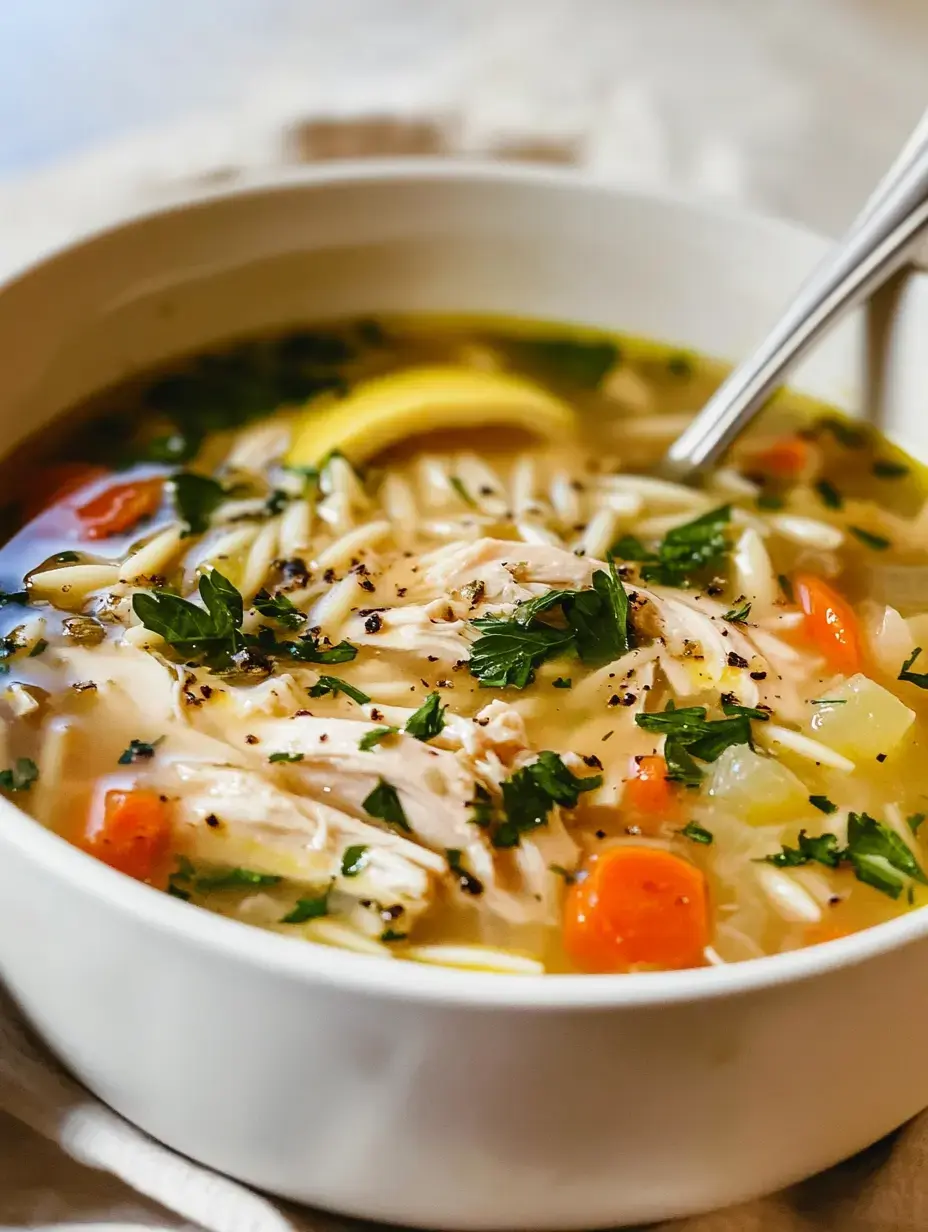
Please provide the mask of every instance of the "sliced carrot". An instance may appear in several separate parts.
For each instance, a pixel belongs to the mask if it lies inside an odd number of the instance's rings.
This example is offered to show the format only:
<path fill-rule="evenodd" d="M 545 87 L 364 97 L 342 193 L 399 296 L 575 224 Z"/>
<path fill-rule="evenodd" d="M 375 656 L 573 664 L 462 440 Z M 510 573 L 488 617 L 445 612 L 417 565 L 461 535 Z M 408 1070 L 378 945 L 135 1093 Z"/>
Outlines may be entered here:
<path fill-rule="evenodd" d="M 23 503 L 23 512 L 27 521 L 39 516 L 44 510 L 62 502 L 93 482 L 104 477 L 108 472 L 105 468 L 84 462 L 65 462 L 41 469 L 34 478 L 30 479 L 28 491 Z"/>
<path fill-rule="evenodd" d="M 809 442 L 797 435 L 789 435 L 777 439 L 755 452 L 749 453 L 750 465 L 761 473 L 784 479 L 793 479 L 805 474 L 810 468 L 813 456 L 813 452 Z"/>
<path fill-rule="evenodd" d="M 140 881 L 155 881 L 164 871 L 170 854 L 171 834 L 170 818 L 166 804 L 155 792 L 140 789 L 128 791 L 110 791 L 105 794 L 103 818 L 98 826 L 81 841 L 82 848 L 106 864 Z"/>
<path fill-rule="evenodd" d="M 622 798 L 622 806 L 624 810 L 646 818 L 658 819 L 663 818 L 673 819 L 678 809 L 678 794 L 667 777 L 668 770 L 665 759 L 659 755 L 646 755 L 637 760 L 636 774 L 625 782 Z"/>
<path fill-rule="evenodd" d="M 161 502 L 163 483 L 161 477 L 116 485 L 105 490 L 86 504 L 79 507 L 77 511 L 87 537 L 91 539 L 105 538 L 129 530 L 144 518 L 155 513 Z"/>
<path fill-rule="evenodd" d="M 858 620 L 850 604 L 822 579 L 810 574 L 801 574 L 792 579 L 796 598 L 805 615 L 804 627 L 807 636 L 826 658 L 831 668 L 846 675 L 852 675 L 861 670 L 863 656 Z"/>
<path fill-rule="evenodd" d="M 702 965 L 709 938 L 709 907 L 706 880 L 700 870 L 686 860 L 662 848 L 623 846 L 591 857 L 586 866 L 587 876 L 574 884 L 568 892 L 564 916 L 563 937 L 566 954 L 581 971 L 592 973 L 622 972 L 636 966 L 664 969 L 677 969 Z"/>

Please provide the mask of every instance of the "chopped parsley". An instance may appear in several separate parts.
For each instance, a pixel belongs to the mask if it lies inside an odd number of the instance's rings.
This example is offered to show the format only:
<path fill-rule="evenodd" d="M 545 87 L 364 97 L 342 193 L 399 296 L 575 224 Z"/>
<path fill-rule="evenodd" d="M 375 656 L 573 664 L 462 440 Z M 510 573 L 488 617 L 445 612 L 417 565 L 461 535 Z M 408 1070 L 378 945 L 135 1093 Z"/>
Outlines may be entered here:
<path fill-rule="evenodd" d="M 253 603 L 254 608 L 261 614 L 288 628 L 295 629 L 302 627 L 305 623 L 306 617 L 292 602 L 285 594 L 272 595 L 265 589 L 261 589 L 255 596 Z"/>
<path fill-rule="evenodd" d="M 838 806 L 832 802 L 829 798 L 823 795 L 813 795 L 808 798 L 811 805 L 826 815 L 830 815 L 838 811 Z"/>
<path fill-rule="evenodd" d="M 227 870 L 198 875 L 193 882 L 193 889 L 204 893 L 237 889 L 249 889 L 273 886 L 281 882 L 282 876 L 262 873 L 239 867 L 235 867 Z"/>
<path fill-rule="evenodd" d="M 536 338 L 516 340 L 512 345 L 514 353 L 525 362 L 565 382 L 591 389 L 597 388 L 605 376 L 620 360 L 620 352 L 616 343 L 610 340 L 597 341 L 572 338 Z"/>
<path fill-rule="evenodd" d="M 693 758 L 713 763 L 729 747 L 740 744 L 752 744 L 750 720 L 762 716 L 767 719 L 766 713 L 732 703 L 723 703 L 727 717 L 708 721 L 706 708 L 700 706 L 676 708 L 670 702 L 663 712 L 639 714 L 635 718 L 636 724 L 647 731 L 665 735 L 665 757 L 668 767 L 668 778 L 694 787 L 701 779 L 702 773 Z"/>
<path fill-rule="evenodd" d="M 927 814 L 921 813 L 916 813 L 907 817 L 906 821 L 913 835 L 917 835 L 919 829 L 926 819 Z"/>
<path fill-rule="evenodd" d="M 887 459 L 878 459 L 873 462 L 872 468 L 872 472 L 876 477 L 884 479 L 894 479 L 903 477 L 909 474 L 909 467 L 902 463 Z"/>
<path fill-rule="evenodd" d="M 595 570 L 590 590 L 554 590 L 520 605 L 509 619 L 486 617 L 472 622 L 482 635 L 471 646 L 470 671 L 485 687 L 525 687 L 533 678 L 535 669 L 546 659 L 574 650 L 585 664 L 599 664 L 615 660 L 632 647 L 628 596 L 610 559 L 608 571 Z M 541 621 L 541 615 L 556 607 L 560 608 L 567 627 L 556 627 Z"/>
<path fill-rule="evenodd" d="M 502 783 L 502 802 L 505 819 L 498 823 L 492 836 L 494 847 L 505 848 L 517 846 L 523 834 L 545 824 L 555 804 L 570 808 L 575 807 L 581 794 L 599 787 L 602 782 L 602 774 L 578 777 L 566 766 L 559 755 L 550 751 L 542 751 L 535 762 L 518 771 Z"/>
<path fill-rule="evenodd" d="M 473 508 L 477 508 L 477 502 L 469 492 L 461 479 L 457 476 L 449 476 L 449 482 L 451 486 L 464 503 Z"/>
<path fill-rule="evenodd" d="M 827 479 L 821 479 L 815 485 L 815 490 L 826 507 L 835 510 L 839 510 L 843 507 L 844 501 L 843 497 L 837 488 Z"/>
<path fill-rule="evenodd" d="M 122 753 L 118 759 L 118 764 L 127 765 L 153 758 L 158 746 L 166 737 L 162 736 L 151 743 L 135 739 L 131 739 L 128 746 Z"/>
<path fill-rule="evenodd" d="M 408 935 L 406 932 L 396 930 L 391 927 L 389 927 L 380 934 L 380 941 L 387 943 L 394 943 L 402 941 L 406 939 Z"/>
<path fill-rule="evenodd" d="M 819 699 L 810 699 L 810 705 L 841 705 L 846 704 L 846 699 L 830 698 L 823 698 Z"/>
<path fill-rule="evenodd" d="M 780 851 L 764 857 L 765 861 L 779 867 L 795 867 L 814 861 L 833 869 L 848 863 L 858 880 L 894 899 L 899 898 L 908 882 L 915 881 L 928 885 L 928 879 L 907 844 L 889 827 L 866 814 L 850 813 L 848 821 L 848 841 L 846 847 L 840 849 L 836 835 L 829 833 L 813 837 L 800 830 L 796 848 L 785 846 Z"/>
<path fill-rule="evenodd" d="M 743 706 L 733 701 L 724 700 L 722 703 L 722 708 L 725 715 L 730 717 L 735 716 L 741 716 L 759 721 L 768 721 L 770 717 L 769 711 L 759 708 Z"/>
<path fill-rule="evenodd" d="M 399 729 L 393 726 L 384 725 L 375 727 L 360 738 L 358 747 L 362 751 L 369 751 L 388 737 L 397 733 Z"/>
<path fill-rule="evenodd" d="M 891 541 L 882 535 L 876 534 L 860 527 L 851 525 L 848 529 L 860 542 L 871 549 L 880 551 L 885 550 L 891 547 Z"/>
<path fill-rule="evenodd" d="M 694 842 L 705 845 L 712 845 L 714 838 L 712 832 L 700 825 L 694 821 L 690 821 L 677 832 Z"/>
<path fill-rule="evenodd" d="M 314 698 L 322 697 L 328 694 L 336 695 L 340 693 L 346 695 L 359 705 L 367 704 L 371 701 L 370 697 L 359 689 L 340 678 L 327 675 L 321 675 L 316 683 L 309 688 L 309 695 Z"/>
<path fill-rule="evenodd" d="M 39 638 L 30 650 L 28 654 L 29 658 L 37 657 L 43 654 L 49 645 L 48 641 L 43 638 Z"/>
<path fill-rule="evenodd" d="M 778 511 L 785 507 L 785 501 L 783 497 L 772 493 L 760 493 L 756 499 L 756 505 L 759 510 L 768 511 Z"/>
<path fill-rule="evenodd" d="M 728 551 L 727 529 L 731 518 L 731 505 L 726 505 L 710 511 L 691 521 L 668 532 L 658 548 L 656 561 L 643 564 L 642 579 L 672 587 L 688 586 L 696 576 L 709 569 L 718 568 Z"/>
<path fill-rule="evenodd" d="M 426 742 L 440 734 L 445 725 L 444 715 L 447 708 L 442 705 L 439 693 L 433 691 L 426 700 L 407 720 L 404 731 L 421 741 Z"/>
<path fill-rule="evenodd" d="M 473 799 L 468 802 L 473 811 L 472 821 L 481 828 L 488 828 L 493 822 L 494 811 L 492 798 L 488 790 L 481 783 L 475 783 Z"/>
<path fill-rule="evenodd" d="M 347 641 L 343 641 L 334 646 L 322 647 L 318 639 L 310 635 L 303 635 L 291 641 L 277 641 L 272 634 L 269 638 L 270 629 L 261 630 L 255 641 L 255 647 L 267 654 L 294 661 L 331 665 L 353 661 L 357 656 L 357 648 Z"/>
<path fill-rule="evenodd" d="M 342 876 L 349 878 L 357 877 L 368 862 L 368 847 L 364 845 L 355 845 L 347 847 L 342 855 L 341 870 Z"/>
<path fill-rule="evenodd" d="M 39 776 L 38 766 L 31 758 L 21 757 L 16 759 L 12 768 L 0 770 L 0 789 L 11 792 L 28 791 Z"/>
<path fill-rule="evenodd" d="M 228 580 L 216 569 L 200 577 L 198 588 L 203 607 L 165 591 L 137 592 L 133 597 L 133 610 L 145 627 L 163 637 L 168 644 L 186 657 L 232 655 L 245 645 L 241 630 L 243 615 L 242 596 Z"/>
<path fill-rule="evenodd" d="M 789 603 L 795 603 L 795 598 L 794 589 L 791 581 L 787 575 L 783 574 L 779 574 L 777 579 L 781 590 Z"/>
<path fill-rule="evenodd" d="M 403 831 L 411 832 L 411 827 L 407 819 L 395 787 L 381 777 L 377 785 L 362 802 L 362 807 L 369 816 L 382 820 Z"/>
<path fill-rule="evenodd" d="M 747 623 L 750 615 L 752 604 L 748 600 L 730 609 L 723 614 L 723 619 L 732 623 Z"/>
<path fill-rule="evenodd" d="M 298 924 L 327 915 L 329 910 L 328 891 L 316 897 L 300 898 L 288 914 L 281 918 L 280 922 L 284 924 Z"/>
<path fill-rule="evenodd" d="M 186 525 L 188 534 L 201 534 L 209 528 L 212 515 L 228 494 L 222 485 L 214 479 L 189 471 L 180 471 L 173 476 L 171 482 L 175 507 L 179 517 Z"/>
<path fill-rule="evenodd" d="M 559 689 L 570 689 L 572 686 L 572 679 L 559 676 L 553 680 L 552 687 Z"/>
<path fill-rule="evenodd" d="M 270 754 L 268 758 L 269 763 L 275 764 L 278 763 L 298 763 L 304 759 L 304 754 L 300 752 L 293 753 L 293 752 L 278 751 Z"/>
<path fill-rule="evenodd" d="M 867 443 L 867 434 L 863 429 L 848 422 L 836 416 L 826 416 L 818 419 L 815 426 L 818 432 L 829 432 L 839 444 L 849 449 L 860 449 L 865 447 Z"/>
<path fill-rule="evenodd" d="M 627 533 L 615 542 L 610 550 L 611 555 L 619 559 L 629 561 L 638 561 L 653 560 L 655 556 L 646 549 L 640 539 L 633 535 Z"/>
<path fill-rule="evenodd" d="M 906 682 L 911 683 L 922 689 L 928 689 L 928 673 L 924 673 L 912 672 L 910 669 L 922 652 L 921 647 L 916 647 L 908 659 L 906 659 L 901 668 L 897 679 Z"/>

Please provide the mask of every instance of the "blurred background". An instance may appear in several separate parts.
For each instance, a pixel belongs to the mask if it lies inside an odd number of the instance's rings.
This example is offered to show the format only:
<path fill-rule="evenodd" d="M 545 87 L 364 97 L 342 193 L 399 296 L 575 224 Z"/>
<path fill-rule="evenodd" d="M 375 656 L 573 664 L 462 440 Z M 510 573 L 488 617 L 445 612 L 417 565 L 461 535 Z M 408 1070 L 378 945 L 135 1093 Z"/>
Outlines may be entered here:
<path fill-rule="evenodd" d="M 57 239 L 140 204 L 172 197 L 189 182 L 213 183 L 281 163 L 358 153 L 437 152 L 574 162 L 613 179 L 736 202 L 835 232 L 847 220 L 928 100 L 924 68 L 928 51 L 928 4 L 921 0 L 413 0 L 1 0 L 0 16 L 0 262 L 16 264 Z"/>

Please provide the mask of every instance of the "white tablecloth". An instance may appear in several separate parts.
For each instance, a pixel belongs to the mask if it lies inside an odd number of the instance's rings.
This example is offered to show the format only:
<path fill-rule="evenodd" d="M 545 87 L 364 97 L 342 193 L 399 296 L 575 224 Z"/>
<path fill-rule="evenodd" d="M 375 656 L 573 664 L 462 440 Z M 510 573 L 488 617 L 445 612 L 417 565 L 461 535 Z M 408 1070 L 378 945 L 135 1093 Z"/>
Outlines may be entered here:
<path fill-rule="evenodd" d="M 0 0 L 0 272 L 136 205 L 167 200 L 188 184 L 290 161 L 357 153 L 454 152 L 581 163 L 600 176 L 745 204 L 835 232 L 847 221 L 928 101 L 928 4 L 923 0 L 427 0 L 31 0 Z M 0 1229 L 73 1224 L 183 1226 L 183 1222 L 106 1174 L 73 1162 L 58 1148 L 0 1112 Z M 799 1227 L 792 1216 L 781 1225 L 776 1201 L 725 1227 Z M 927 1225 L 903 1222 L 911 1201 L 875 1209 L 900 1211 L 853 1227 L 906 1230 Z"/>

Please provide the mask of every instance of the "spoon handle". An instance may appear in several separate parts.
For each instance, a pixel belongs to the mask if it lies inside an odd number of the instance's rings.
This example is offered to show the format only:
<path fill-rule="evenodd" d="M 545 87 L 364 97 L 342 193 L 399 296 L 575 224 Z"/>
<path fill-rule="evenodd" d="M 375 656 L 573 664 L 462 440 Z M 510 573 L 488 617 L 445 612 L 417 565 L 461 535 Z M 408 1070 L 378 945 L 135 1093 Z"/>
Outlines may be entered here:
<path fill-rule="evenodd" d="M 908 251 L 928 220 L 928 112 L 845 236 L 811 274 L 769 335 L 747 360 L 738 365 L 671 447 L 662 464 L 661 473 L 679 481 L 691 480 L 714 462 L 749 423 L 783 381 L 787 368 L 800 358 L 836 320 L 878 288 L 904 263 Z"/>

